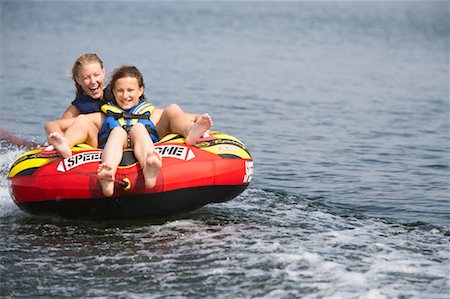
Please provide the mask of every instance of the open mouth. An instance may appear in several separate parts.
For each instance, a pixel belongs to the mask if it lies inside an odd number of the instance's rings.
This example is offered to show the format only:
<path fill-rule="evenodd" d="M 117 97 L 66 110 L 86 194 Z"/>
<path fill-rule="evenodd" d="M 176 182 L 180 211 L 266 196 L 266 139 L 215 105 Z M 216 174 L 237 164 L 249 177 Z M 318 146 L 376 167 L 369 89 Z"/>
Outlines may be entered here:
<path fill-rule="evenodd" d="M 90 86 L 89 89 L 91 95 L 97 96 L 97 95 L 101 94 L 101 90 L 100 85 L 96 85 L 94 86 Z"/>
<path fill-rule="evenodd" d="M 100 88 L 99 87 L 101 86 L 97 85 L 96 86 L 90 87 L 89 88 L 91 92 L 96 93 L 98 92 Z"/>

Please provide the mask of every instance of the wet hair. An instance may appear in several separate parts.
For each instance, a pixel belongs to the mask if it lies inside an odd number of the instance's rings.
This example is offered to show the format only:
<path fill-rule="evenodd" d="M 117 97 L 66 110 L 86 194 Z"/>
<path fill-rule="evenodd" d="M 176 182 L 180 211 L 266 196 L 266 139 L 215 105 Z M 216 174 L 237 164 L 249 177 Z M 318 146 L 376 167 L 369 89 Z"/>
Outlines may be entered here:
<path fill-rule="evenodd" d="M 111 76 L 110 87 L 111 85 L 111 90 L 114 90 L 115 84 L 118 79 L 129 77 L 137 79 L 139 87 L 141 87 L 145 88 L 145 85 L 142 73 L 134 66 L 130 65 L 122 65 L 114 70 Z M 144 93 L 139 98 L 140 100 L 144 100 L 146 99 Z"/>
<path fill-rule="evenodd" d="M 84 65 L 92 63 L 99 63 L 102 69 L 104 68 L 103 61 L 94 53 L 86 53 L 77 58 L 72 68 L 72 78 L 75 83 L 76 92 L 76 96 L 78 96 L 84 93 L 81 85 L 78 84 L 76 79 L 78 78 L 82 68 Z"/>

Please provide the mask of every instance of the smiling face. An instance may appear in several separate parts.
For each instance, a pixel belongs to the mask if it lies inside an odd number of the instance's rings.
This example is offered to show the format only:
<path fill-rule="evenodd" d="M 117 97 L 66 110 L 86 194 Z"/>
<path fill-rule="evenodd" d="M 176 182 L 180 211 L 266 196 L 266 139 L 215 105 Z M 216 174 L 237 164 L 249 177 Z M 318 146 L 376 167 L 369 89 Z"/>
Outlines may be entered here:
<path fill-rule="evenodd" d="M 96 62 L 88 63 L 83 65 L 80 70 L 76 78 L 77 83 L 81 86 L 85 94 L 95 99 L 102 99 L 103 97 L 104 84 L 105 74 L 104 70 L 100 64 Z"/>
<path fill-rule="evenodd" d="M 144 93 L 144 87 L 139 85 L 138 80 L 134 77 L 123 77 L 118 79 L 114 82 L 113 93 L 116 101 L 119 106 L 124 110 L 128 110 L 138 104 L 140 100 L 140 96 Z"/>

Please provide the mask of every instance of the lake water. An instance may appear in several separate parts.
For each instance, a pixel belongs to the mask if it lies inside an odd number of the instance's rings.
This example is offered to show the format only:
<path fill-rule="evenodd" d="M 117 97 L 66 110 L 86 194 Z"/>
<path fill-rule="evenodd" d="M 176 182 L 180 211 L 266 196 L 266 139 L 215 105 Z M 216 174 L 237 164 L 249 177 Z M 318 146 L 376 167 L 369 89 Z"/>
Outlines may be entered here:
<path fill-rule="evenodd" d="M 37 217 L 23 213 L 14 204 L 9 194 L 6 176 L 12 163 L 23 150 L 4 141 L 0 142 L 0 297 L 46 298 L 50 297 L 117 298 L 447 298 L 450 291 L 449 106 L 449 5 L 446 1 L 344 2 L 233 2 L 19 1 L 1 1 L 0 127 L 26 139 L 41 143 L 45 140 L 43 125 L 48 120 L 58 118 L 73 98 L 74 88 L 70 76 L 71 63 L 83 52 L 96 52 L 103 59 L 108 73 L 121 64 L 135 64 L 144 74 L 147 94 L 158 107 L 176 102 L 189 112 L 208 112 L 214 117 L 214 128 L 238 137 L 249 147 L 255 162 L 255 174 L 251 185 L 242 195 L 227 203 L 213 205 L 169 219 L 89 222 Z"/>

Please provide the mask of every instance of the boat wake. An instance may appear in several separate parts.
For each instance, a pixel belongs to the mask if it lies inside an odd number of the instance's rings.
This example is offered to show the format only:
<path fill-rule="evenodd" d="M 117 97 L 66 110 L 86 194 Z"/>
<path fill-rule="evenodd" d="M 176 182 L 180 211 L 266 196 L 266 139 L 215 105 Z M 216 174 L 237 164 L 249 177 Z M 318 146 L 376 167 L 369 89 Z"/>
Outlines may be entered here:
<path fill-rule="evenodd" d="M 164 219 L 159 223 L 142 220 L 136 221 L 102 221 L 90 223 L 25 216 L 14 204 L 9 194 L 6 176 L 10 166 L 22 150 L 14 147 L 2 148 L 0 170 L 3 179 L 0 186 L 0 217 L 3 221 L 3 227 L 9 230 L 12 222 L 16 224 L 8 235 L 26 231 L 31 240 L 38 237 L 44 240 L 41 250 L 46 250 L 47 235 L 63 240 L 53 250 L 65 253 L 73 247 L 73 252 L 78 252 L 80 244 L 108 245 L 101 256 L 95 250 L 82 257 L 93 263 L 93 268 L 102 272 L 104 264 L 119 264 L 122 272 L 145 273 L 150 268 L 157 279 L 153 287 L 175 281 L 179 281 L 194 288 L 208 288 L 204 296 L 213 295 L 214 286 L 231 280 L 228 293 L 239 297 L 241 290 L 246 289 L 246 297 L 301 297 L 306 294 L 316 297 L 368 298 L 419 297 L 424 293 L 434 298 L 444 298 L 449 290 L 448 271 L 449 258 L 447 252 L 450 235 L 445 229 L 423 224 L 410 224 L 390 223 L 382 219 L 355 214 L 351 211 L 345 213 L 342 208 L 336 209 L 326 204 L 326 198 L 311 198 L 303 195 L 289 194 L 281 190 L 262 189 L 252 185 L 234 200 L 219 204 L 209 205 L 195 211 Z M 66 268 L 72 264 L 62 260 L 55 264 L 60 272 L 85 277 L 83 271 Z M 149 291 L 136 285 L 136 291 L 145 295 Z M 107 283 L 114 284 L 116 277 L 104 277 Z M 41 261 L 30 257 L 29 263 L 38 265 Z M 233 281 L 233 277 L 245 275 L 245 280 Z M 55 285 L 59 282 L 47 278 L 47 285 Z M 99 289 L 97 295 L 107 295 Z"/>
<path fill-rule="evenodd" d="M 9 188 L 9 182 L 7 178 L 8 173 L 10 167 L 15 160 L 21 153 L 25 152 L 25 149 L 20 148 L 9 143 L 1 139 L 0 144 L 0 173 L 1 177 L 0 186 L 0 218 L 7 217 L 22 213 L 18 207 L 14 203 L 10 195 Z"/>

